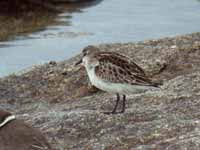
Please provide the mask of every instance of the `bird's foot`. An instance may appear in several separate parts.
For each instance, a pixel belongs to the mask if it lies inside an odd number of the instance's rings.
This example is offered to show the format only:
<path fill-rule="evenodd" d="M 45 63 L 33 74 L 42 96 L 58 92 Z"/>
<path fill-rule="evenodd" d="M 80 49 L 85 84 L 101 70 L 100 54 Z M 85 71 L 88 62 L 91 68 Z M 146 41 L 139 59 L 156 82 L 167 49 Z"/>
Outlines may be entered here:
<path fill-rule="evenodd" d="M 114 111 L 110 111 L 112 112 L 103 112 L 104 114 L 109 115 L 114 114 L 112 115 L 116 114 L 120 114 L 125 112 L 123 111 L 118 112 Z"/>

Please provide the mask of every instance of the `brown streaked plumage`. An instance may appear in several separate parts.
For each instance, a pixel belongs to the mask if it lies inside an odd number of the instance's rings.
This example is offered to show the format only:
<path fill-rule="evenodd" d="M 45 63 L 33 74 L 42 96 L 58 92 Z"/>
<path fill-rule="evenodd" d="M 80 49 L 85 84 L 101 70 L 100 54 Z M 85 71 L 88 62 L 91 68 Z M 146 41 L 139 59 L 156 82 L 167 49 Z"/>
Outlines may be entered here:
<path fill-rule="evenodd" d="M 99 65 L 95 68 L 95 72 L 97 76 L 106 81 L 118 83 L 125 83 L 133 85 L 153 86 L 156 86 L 156 84 L 151 81 L 146 75 L 142 68 L 141 68 L 127 57 L 114 52 L 100 52 L 93 56 L 99 61 Z"/>
<path fill-rule="evenodd" d="M 115 106 L 112 112 L 110 113 L 116 113 L 116 109 L 120 98 L 119 94 L 123 94 L 123 108 L 121 112 L 124 112 L 125 108 L 125 106 L 126 94 L 133 93 L 141 92 L 145 91 L 149 89 L 154 89 L 158 87 L 158 84 L 155 83 L 151 81 L 145 73 L 143 69 L 140 67 L 128 57 L 115 52 L 104 52 L 93 46 L 89 46 L 82 50 L 83 56 L 82 61 L 79 61 L 79 63 L 82 62 L 86 69 L 90 80 L 93 85 L 102 90 L 112 93 L 116 93 L 117 95 L 117 101 Z"/>
<path fill-rule="evenodd" d="M 12 114 L 6 111 L 0 110 L 0 124 L 4 123 L 3 124 L 0 128 L 0 149 L 5 150 L 12 150 L 16 149 L 23 150 L 53 150 L 42 133 L 38 130 L 28 125 L 21 120 L 16 119 Z"/>

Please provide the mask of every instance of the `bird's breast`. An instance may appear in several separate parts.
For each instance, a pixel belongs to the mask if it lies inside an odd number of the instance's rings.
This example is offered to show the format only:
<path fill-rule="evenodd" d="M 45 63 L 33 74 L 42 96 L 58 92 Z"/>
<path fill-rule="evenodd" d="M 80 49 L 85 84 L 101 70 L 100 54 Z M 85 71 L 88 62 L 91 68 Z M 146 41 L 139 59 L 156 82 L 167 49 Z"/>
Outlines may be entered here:
<path fill-rule="evenodd" d="M 89 78 L 89 79 L 93 86 L 94 86 L 104 91 L 111 93 L 129 94 L 139 93 L 141 92 L 145 92 L 145 91 L 150 89 L 152 88 L 148 86 L 132 85 L 125 83 L 119 83 L 109 82 L 104 80 L 97 76 L 96 76 L 95 72 L 95 68 L 86 68 Z"/>

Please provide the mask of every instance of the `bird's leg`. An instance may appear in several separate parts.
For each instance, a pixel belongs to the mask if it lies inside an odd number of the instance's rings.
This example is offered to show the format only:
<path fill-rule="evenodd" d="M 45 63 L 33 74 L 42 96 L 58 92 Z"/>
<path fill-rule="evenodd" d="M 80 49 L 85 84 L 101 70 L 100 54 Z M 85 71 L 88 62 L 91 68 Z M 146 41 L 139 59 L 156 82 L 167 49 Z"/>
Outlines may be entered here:
<path fill-rule="evenodd" d="M 104 112 L 104 114 L 115 114 L 117 109 L 118 104 L 120 99 L 120 96 L 117 92 L 117 98 L 116 103 L 113 110 L 110 112 Z"/>
<path fill-rule="evenodd" d="M 117 108 L 120 98 L 120 96 L 118 92 L 117 94 L 117 98 L 115 106 L 113 110 L 112 111 L 113 114 L 116 113 Z"/>
<path fill-rule="evenodd" d="M 126 95 L 123 95 L 123 103 L 122 107 L 123 105 L 121 112 L 119 113 L 124 113 L 125 112 L 126 100 Z"/>

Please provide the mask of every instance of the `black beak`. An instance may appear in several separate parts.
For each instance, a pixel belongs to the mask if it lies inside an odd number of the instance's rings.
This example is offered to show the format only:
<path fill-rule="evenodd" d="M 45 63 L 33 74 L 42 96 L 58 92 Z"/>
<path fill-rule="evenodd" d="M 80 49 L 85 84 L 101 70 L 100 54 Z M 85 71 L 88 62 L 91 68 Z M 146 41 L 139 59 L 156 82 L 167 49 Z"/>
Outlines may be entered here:
<path fill-rule="evenodd" d="M 82 59 L 79 60 L 79 61 L 75 63 L 75 67 L 76 66 L 82 63 Z"/>

